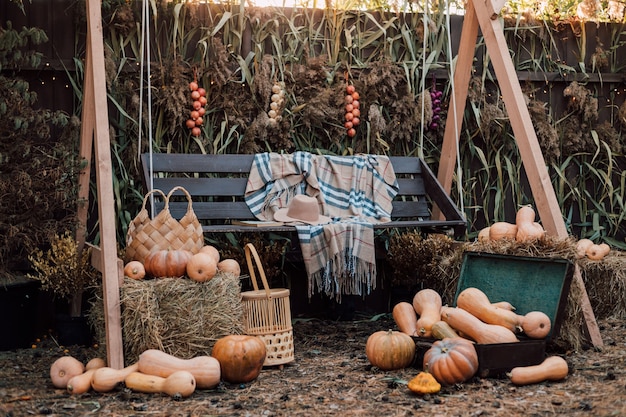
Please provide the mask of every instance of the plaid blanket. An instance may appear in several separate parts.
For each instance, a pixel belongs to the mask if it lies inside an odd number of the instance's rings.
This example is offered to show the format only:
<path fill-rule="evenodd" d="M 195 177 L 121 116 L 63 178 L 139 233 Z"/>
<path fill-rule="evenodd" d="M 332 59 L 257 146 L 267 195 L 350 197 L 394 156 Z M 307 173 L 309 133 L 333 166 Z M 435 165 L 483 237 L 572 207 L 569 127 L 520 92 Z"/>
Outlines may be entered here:
<path fill-rule="evenodd" d="M 259 220 L 272 220 L 276 210 L 287 207 L 293 195 L 304 194 L 317 198 L 321 205 L 323 214 L 334 219 L 331 223 L 316 226 L 296 225 L 304 261 L 309 279 L 309 298 L 313 295 L 315 289 L 341 301 L 341 294 L 369 294 L 376 286 L 376 270 L 373 223 L 390 221 L 393 199 L 397 193 L 398 187 L 392 165 L 386 156 L 374 155 L 359 155 L 350 157 L 315 155 L 305 152 L 296 152 L 292 154 L 262 153 L 255 156 L 246 188 L 245 199 L 252 212 Z"/>

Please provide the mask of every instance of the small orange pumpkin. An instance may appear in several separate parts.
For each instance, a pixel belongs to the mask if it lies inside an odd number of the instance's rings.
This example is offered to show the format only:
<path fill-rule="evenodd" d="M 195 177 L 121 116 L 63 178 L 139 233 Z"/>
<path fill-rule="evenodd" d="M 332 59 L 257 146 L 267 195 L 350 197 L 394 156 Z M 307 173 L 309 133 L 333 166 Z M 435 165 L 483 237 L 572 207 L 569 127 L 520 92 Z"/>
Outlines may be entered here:
<path fill-rule="evenodd" d="M 440 383 L 450 385 L 467 381 L 475 375 L 478 369 L 478 357 L 473 342 L 460 337 L 455 337 L 436 341 L 429 350 L 425 353 L 423 361 L 423 368 L 434 376 Z"/>
<path fill-rule="evenodd" d="M 132 279 L 139 280 L 143 279 L 146 275 L 146 271 L 144 265 L 139 261 L 134 260 L 127 263 L 124 268 L 124 275 Z"/>
<path fill-rule="evenodd" d="M 378 331 L 370 335 L 366 343 L 366 355 L 371 364 L 384 371 L 402 369 L 408 367 L 413 361 L 415 353 L 415 343 L 410 335 L 397 331 L 390 330 L 386 331 Z"/>
<path fill-rule="evenodd" d="M 193 255 L 192 252 L 185 250 L 169 250 L 159 250 L 149 254 L 145 261 L 144 266 L 148 274 L 155 278 L 172 277 L 181 277 L 185 275 L 187 263 Z"/>
<path fill-rule="evenodd" d="M 234 259 L 227 258 L 229 259 L 224 259 L 217 264 L 217 269 L 222 272 L 232 274 L 236 278 L 240 277 L 241 272 L 241 268 L 238 262 Z"/>
<path fill-rule="evenodd" d="M 433 375 L 427 372 L 421 372 L 407 383 L 407 387 L 413 392 L 419 394 L 431 394 L 436 393 L 440 391 L 441 387 L 440 383 L 435 379 Z"/>
<path fill-rule="evenodd" d="M 218 264 L 220 261 L 221 256 L 220 255 L 219 250 L 215 247 L 211 245 L 206 245 L 201 248 L 199 252 L 206 253 L 210 255 L 214 258 L 216 264 Z"/>
<path fill-rule="evenodd" d="M 266 357 L 266 345 L 261 339 L 255 336 L 245 335 L 229 335 L 219 339 L 215 344 L 212 350 L 211 356 L 218 360 L 220 364 L 221 375 L 224 380 L 233 383 L 242 383 L 249 382 L 257 378 L 261 371 Z"/>
<path fill-rule="evenodd" d="M 217 264 L 214 257 L 210 254 L 205 252 L 199 252 L 192 256 L 187 263 L 186 268 L 186 272 L 190 279 L 197 282 L 208 282 L 217 274 Z"/>

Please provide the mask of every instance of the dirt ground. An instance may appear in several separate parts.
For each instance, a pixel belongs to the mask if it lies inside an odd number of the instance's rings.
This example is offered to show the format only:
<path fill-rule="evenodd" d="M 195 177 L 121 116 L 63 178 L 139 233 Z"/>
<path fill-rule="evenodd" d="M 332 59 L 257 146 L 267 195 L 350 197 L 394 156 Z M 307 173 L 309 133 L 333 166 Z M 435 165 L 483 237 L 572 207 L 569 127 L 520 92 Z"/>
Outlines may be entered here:
<path fill-rule="evenodd" d="M 214 415 L 247 416 L 404 416 L 421 414 L 435 416 L 547 416 L 556 415 L 579 416 L 626 416 L 626 320 L 600 320 L 599 324 L 605 347 L 575 352 L 547 352 L 563 355 L 570 365 L 570 374 L 565 381 L 516 387 L 505 378 L 474 378 L 466 383 L 445 387 L 437 395 L 419 396 L 410 392 L 404 384 L 420 371 L 413 367 L 398 371 L 383 372 L 369 364 L 363 350 L 368 336 L 375 331 L 395 327 L 390 317 L 364 317 L 358 315 L 351 321 L 327 321 L 316 319 L 296 319 L 294 326 L 295 352 L 296 360 L 282 368 L 265 368 L 256 380 L 247 384 L 220 384 L 215 390 L 197 390 L 191 397 L 179 401 L 163 395 L 133 393 L 121 386 L 111 393 L 101 394 L 92 392 L 73 397 L 51 385 L 48 368 L 64 351 L 86 362 L 97 351 L 92 347 L 58 346 L 53 338 L 47 337 L 31 349 L 0 352 L 0 416 L 24 416 L 41 415 L 64 416 L 89 415 L 128 416 L 210 416 Z"/>

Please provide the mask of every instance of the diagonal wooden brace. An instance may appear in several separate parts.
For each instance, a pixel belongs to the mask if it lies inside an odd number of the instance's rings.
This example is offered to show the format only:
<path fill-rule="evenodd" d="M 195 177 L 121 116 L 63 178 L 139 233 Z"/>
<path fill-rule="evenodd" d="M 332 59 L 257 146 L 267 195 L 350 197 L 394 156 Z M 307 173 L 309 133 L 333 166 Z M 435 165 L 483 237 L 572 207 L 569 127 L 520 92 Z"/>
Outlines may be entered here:
<path fill-rule="evenodd" d="M 562 238 L 567 238 L 568 234 L 556 196 L 526 104 L 506 42 L 501 24 L 494 16 L 502 7 L 504 1 L 478 0 L 468 0 L 458 55 L 454 73 L 455 93 L 452 99 L 453 108 L 448 114 L 438 174 L 438 180 L 446 192 L 450 193 L 457 153 L 456 145 L 462 125 L 463 115 L 467 98 L 472 65 L 479 27 L 481 31 L 494 69 L 529 182 L 539 216 L 547 233 Z M 576 265 L 574 273 L 574 284 L 580 288 L 579 303 L 585 318 L 586 332 L 593 346 L 598 347 L 604 346 L 579 268 Z"/>

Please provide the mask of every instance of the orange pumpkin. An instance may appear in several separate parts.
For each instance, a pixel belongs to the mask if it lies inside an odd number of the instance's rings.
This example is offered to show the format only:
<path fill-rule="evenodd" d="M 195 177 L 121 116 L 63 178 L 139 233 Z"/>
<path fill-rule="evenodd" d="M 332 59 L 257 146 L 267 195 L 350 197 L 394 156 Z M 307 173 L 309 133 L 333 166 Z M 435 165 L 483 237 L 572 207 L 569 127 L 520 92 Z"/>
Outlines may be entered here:
<path fill-rule="evenodd" d="M 146 275 L 146 271 L 144 265 L 138 261 L 134 260 L 127 263 L 124 268 L 124 275 L 132 279 L 139 280 L 143 279 Z"/>
<path fill-rule="evenodd" d="M 232 274 L 236 278 L 240 277 L 241 272 L 241 268 L 238 262 L 234 259 L 224 259 L 217 264 L 217 269 L 222 272 Z"/>
<path fill-rule="evenodd" d="M 218 360 L 220 367 L 222 377 L 225 381 L 233 383 L 242 383 L 249 382 L 257 378 L 261 371 L 266 357 L 266 344 L 259 338 L 254 336 L 244 335 L 229 335 L 219 339 L 215 344 L 212 351 L 211 356 Z"/>
<path fill-rule="evenodd" d="M 192 256 L 189 260 L 186 266 L 186 272 L 190 279 L 197 282 L 206 282 L 212 279 L 217 274 L 217 264 L 214 257 L 210 254 L 205 252 L 199 252 Z"/>
<path fill-rule="evenodd" d="M 402 369 L 408 367 L 413 361 L 415 353 L 415 343 L 410 335 L 397 331 L 389 330 L 387 331 L 378 331 L 370 335 L 366 343 L 366 355 L 371 364 L 383 370 L 393 370 Z"/>
<path fill-rule="evenodd" d="M 157 278 L 170 277 L 180 277 L 185 276 L 187 264 L 193 255 L 192 252 L 185 250 L 158 250 L 148 255 L 144 265 L 147 273 L 153 277 Z"/>
<path fill-rule="evenodd" d="M 204 245 L 200 250 L 200 252 L 209 254 L 210 255 L 214 258 L 216 264 L 220 263 L 220 254 L 217 248 L 211 245 Z"/>
<path fill-rule="evenodd" d="M 423 368 L 434 376 L 437 381 L 443 384 L 451 385 L 467 381 L 475 375 L 478 369 L 478 357 L 472 341 L 459 337 L 437 340 L 425 354 L 423 361 Z"/>

